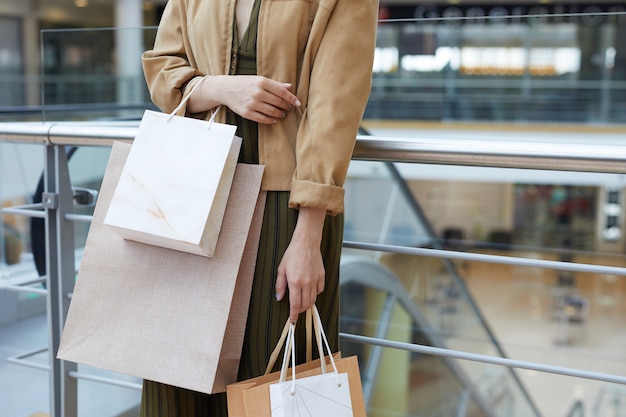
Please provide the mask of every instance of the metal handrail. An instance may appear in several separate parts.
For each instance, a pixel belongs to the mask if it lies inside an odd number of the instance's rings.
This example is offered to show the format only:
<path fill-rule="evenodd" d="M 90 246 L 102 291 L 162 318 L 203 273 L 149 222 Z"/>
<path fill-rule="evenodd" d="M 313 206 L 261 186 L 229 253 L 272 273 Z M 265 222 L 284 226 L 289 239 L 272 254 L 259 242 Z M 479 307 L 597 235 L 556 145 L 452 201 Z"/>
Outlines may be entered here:
<path fill-rule="evenodd" d="M 345 241 L 343 246 L 346 248 L 369 251 L 380 251 L 398 254 L 418 256 L 424 256 L 434 258 L 502 264 L 515 266 L 532 267 L 574 272 L 601 274 L 621 276 L 626 276 L 626 268 L 600 265 L 538 259 L 523 258 L 514 256 L 473 253 L 462 251 L 458 251 L 447 249 L 438 249 L 415 247 L 410 247 L 357 242 Z"/>
<path fill-rule="evenodd" d="M 626 144 L 570 143 L 565 146 L 561 143 L 548 139 L 542 141 L 502 140 L 464 140 L 440 138 L 404 138 L 359 135 L 353 155 L 354 160 L 440 164 L 508 168 L 543 169 L 549 170 L 606 173 L 626 173 Z M 138 128 L 126 122 L 50 123 L 25 122 L 23 123 L 0 123 L 0 142 L 36 143 L 40 144 L 86 146 L 111 146 L 113 141 L 131 142 Z"/>
<path fill-rule="evenodd" d="M 470 353 L 451 349 L 420 345 L 390 340 L 384 340 L 366 336 L 343 333 L 340 333 L 340 339 L 353 342 L 396 349 L 425 354 L 479 362 L 490 364 L 550 373 L 561 375 L 588 379 L 617 384 L 626 385 L 626 377 L 619 375 L 558 366 L 553 366 L 527 361 L 516 360 L 505 358 L 500 358 L 488 355 Z"/>

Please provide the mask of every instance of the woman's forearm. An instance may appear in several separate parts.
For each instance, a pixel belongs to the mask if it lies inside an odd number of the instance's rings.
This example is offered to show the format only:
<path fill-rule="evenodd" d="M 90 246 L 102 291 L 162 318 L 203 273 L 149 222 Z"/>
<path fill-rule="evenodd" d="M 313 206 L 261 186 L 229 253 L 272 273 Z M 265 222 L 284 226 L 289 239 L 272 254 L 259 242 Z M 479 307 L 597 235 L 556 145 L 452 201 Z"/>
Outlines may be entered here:
<path fill-rule="evenodd" d="M 244 118 L 263 124 L 272 124 L 285 117 L 289 110 L 300 105 L 298 98 L 290 91 L 292 85 L 260 76 L 232 75 L 205 76 L 200 82 L 202 83 L 190 98 L 187 104 L 188 113 L 201 113 L 212 109 L 220 105 L 224 105 Z"/>
<path fill-rule="evenodd" d="M 192 114 L 205 112 L 223 104 L 220 100 L 220 87 L 224 84 L 226 76 L 207 76 L 197 82 L 202 83 L 197 89 L 189 98 L 187 105 L 187 111 Z"/>
<path fill-rule="evenodd" d="M 294 238 L 300 239 L 310 244 L 319 246 L 321 243 L 323 228 L 326 215 L 326 210 L 322 208 L 302 207 L 299 210 L 298 218 L 295 231 L 294 232 Z"/>
<path fill-rule="evenodd" d="M 276 284 L 276 294 L 277 300 L 282 300 L 289 290 L 290 320 L 294 323 L 300 313 L 310 308 L 314 305 L 317 295 L 323 291 L 325 286 L 325 272 L 320 247 L 326 213 L 326 209 L 301 207 L 299 212 L 297 224 L 292 238 L 279 266 Z"/>

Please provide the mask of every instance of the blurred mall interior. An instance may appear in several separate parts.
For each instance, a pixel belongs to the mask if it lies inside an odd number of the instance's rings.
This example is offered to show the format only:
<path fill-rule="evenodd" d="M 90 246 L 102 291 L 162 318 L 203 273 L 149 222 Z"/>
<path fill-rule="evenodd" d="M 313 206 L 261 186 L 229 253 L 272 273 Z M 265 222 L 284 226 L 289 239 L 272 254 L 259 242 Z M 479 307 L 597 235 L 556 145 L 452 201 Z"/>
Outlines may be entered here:
<path fill-rule="evenodd" d="M 452 145 L 447 163 L 393 162 L 371 159 L 353 161 L 347 182 L 345 241 L 435 250 L 429 254 L 404 254 L 346 248 L 342 270 L 341 332 L 605 374 L 626 376 L 626 272 L 626 238 L 624 233 L 626 168 L 589 169 L 581 159 L 580 167 L 564 169 L 558 161 L 546 169 L 459 164 Z M 381 0 L 372 91 L 362 125 L 362 136 L 387 137 L 390 144 L 405 138 L 481 148 L 487 153 L 516 152 L 512 144 L 541 148 L 546 143 L 566 152 L 578 146 L 598 145 L 598 153 L 622 152 L 626 138 L 626 3 L 616 0 L 584 1 L 462 0 Z M 45 165 L 44 140 L 26 144 L 3 140 L 3 124 L 23 123 L 26 127 L 43 122 L 99 126 L 136 124 L 145 109 L 152 108 L 138 56 L 152 45 L 166 0 L 0 0 L 0 202 L 3 209 L 41 202 Z M 370 416 L 626 417 L 626 387 L 623 383 L 568 376 L 372 346 L 342 341 L 342 353 L 360 355 Z M 50 416 L 56 388 L 49 377 L 49 323 L 45 281 L 46 245 L 43 220 L 5 211 L 0 220 L 0 417 Z M 76 400 L 80 417 L 138 416 L 137 378 L 80 367 L 81 371 L 122 382 L 118 385 L 81 379 Z M 69 145 L 62 150 L 68 154 L 75 214 L 91 215 L 107 162 L 110 147 Z M 437 255 L 441 249 L 456 253 L 521 258 L 529 263 L 486 262 L 483 258 L 448 258 Z M 77 269 L 90 224 L 79 221 L 74 228 Z M 616 268 L 568 270 L 543 261 Z"/>

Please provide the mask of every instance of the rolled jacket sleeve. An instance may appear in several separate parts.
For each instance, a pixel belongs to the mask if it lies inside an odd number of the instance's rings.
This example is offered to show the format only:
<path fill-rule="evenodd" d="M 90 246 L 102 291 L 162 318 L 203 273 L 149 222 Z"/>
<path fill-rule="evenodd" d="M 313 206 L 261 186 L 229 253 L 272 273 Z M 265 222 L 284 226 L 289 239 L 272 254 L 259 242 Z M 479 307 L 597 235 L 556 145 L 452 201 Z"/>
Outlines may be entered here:
<path fill-rule="evenodd" d="M 330 13 L 327 24 L 312 62 L 306 107 L 298 131 L 296 147 L 296 166 L 291 187 L 290 207 L 297 208 L 302 206 L 324 208 L 331 214 L 343 213 L 344 185 L 358 130 L 370 92 L 376 36 L 378 5 L 377 0 L 337 0 L 320 2 L 320 9 L 327 7 Z"/>

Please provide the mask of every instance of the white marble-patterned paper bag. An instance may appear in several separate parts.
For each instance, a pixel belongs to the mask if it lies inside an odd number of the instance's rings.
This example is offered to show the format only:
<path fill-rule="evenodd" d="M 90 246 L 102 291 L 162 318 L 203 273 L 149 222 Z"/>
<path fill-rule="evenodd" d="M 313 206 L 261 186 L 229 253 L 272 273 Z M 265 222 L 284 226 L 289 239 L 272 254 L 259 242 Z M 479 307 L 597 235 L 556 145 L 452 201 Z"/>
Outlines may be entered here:
<path fill-rule="evenodd" d="M 242 139 L 235 136 L 236 126 L 178 116 L 146 110 L 143 117 L 104 222 L 125 239 L 209 257 L 213 256 L 221 226 L 234 174 Z"/>

